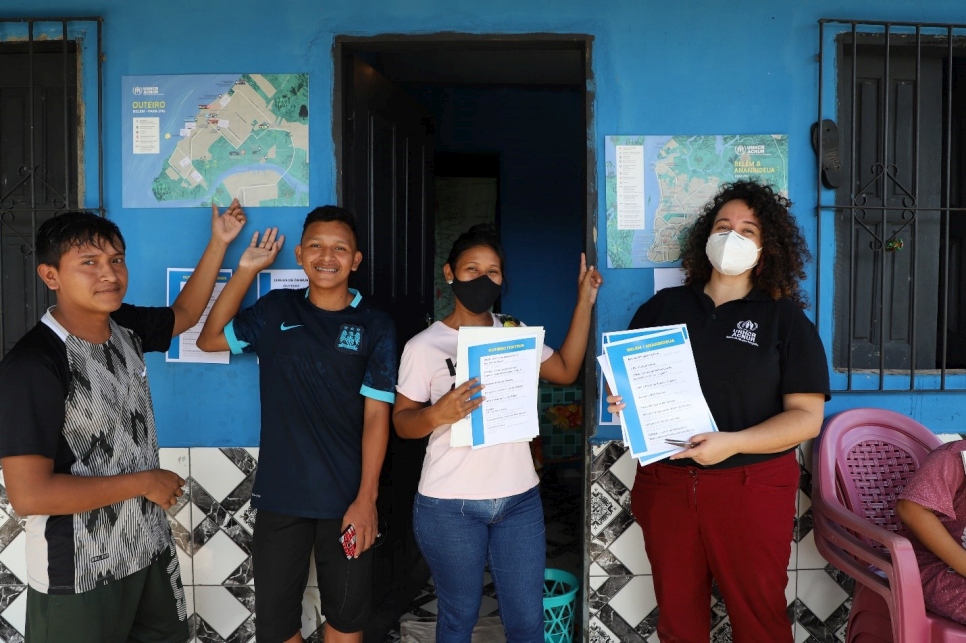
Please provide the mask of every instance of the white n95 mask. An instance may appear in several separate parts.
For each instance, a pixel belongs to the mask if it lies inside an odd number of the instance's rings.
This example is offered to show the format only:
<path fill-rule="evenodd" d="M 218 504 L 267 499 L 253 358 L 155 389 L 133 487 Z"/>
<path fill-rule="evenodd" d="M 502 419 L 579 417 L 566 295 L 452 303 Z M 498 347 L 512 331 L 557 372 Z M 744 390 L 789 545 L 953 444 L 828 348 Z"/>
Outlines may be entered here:
<path fill-rule="evenodd" d="M 740 275 L 754 266 L 758 263 L 760 250 L 752 240 L 744 237 L 732 230 L 727 232 L 711 234 L 706 244 L 706 253 L 713 267 L 721 273 L 730 276 Z"/>

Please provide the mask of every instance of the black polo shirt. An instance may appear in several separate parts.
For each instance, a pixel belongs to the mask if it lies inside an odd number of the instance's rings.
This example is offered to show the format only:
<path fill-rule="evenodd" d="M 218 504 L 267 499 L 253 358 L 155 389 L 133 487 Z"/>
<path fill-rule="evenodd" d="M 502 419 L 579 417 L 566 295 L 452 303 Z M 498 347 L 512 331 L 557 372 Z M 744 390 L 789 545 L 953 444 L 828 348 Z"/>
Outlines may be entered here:
<path fill-rule="evenodd" d="M 820 393 L 831 398 L 825 350 L 816 328 L 796 303 L 788 299 L 775 300 L 759 290 L 753 290 L 744 298 L 726 303 L 716 308 L 711 297 L 703 292 L 704 284 L 662 289 L 639 308 L 628 327 L 632 329 L 683 323 L 687 325 L 702 391 L 720 431 L 735 432 L 758 424 L 784 411 L 782 395 L 798 393 Z M 770 454 L 737 454 L 709 468 L 716 469 L 737 467 L 773 459 L 794 449 Z M 695 466 L 694 460 L 682 459 L 665 463 L 680 466 Z"/>

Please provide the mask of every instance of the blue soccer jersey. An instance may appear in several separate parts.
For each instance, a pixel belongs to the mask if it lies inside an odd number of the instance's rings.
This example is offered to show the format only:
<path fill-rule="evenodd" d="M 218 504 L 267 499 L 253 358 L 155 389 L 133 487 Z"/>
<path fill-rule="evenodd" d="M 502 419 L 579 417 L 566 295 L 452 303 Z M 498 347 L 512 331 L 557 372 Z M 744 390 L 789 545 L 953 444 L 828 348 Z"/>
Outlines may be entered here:
<path fill-rule="evenodd" d="M 340 311 L 325 311 L 313 305 L 304 290 L 274 290 L 240 313 L 224 328 L 232 353 L 253 352 L 259 356 L 261 415 L 259 463 L 251 501 L 254 508 L 296 516 L 324 519 L 341 518 L 358 493 L 361 477 L 363 416 L 365 397 L 393 403 L 397 369 L 395 327 L 389 315 L 368 305 L 357 291 L 350 306 Z"/>

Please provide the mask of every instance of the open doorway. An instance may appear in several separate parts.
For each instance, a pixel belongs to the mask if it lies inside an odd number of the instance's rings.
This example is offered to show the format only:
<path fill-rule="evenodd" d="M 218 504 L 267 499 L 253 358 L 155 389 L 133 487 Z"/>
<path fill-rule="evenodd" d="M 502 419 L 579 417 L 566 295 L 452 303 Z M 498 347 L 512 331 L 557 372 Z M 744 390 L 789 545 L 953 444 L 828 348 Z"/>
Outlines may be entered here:
<path fill-rule="evenodd" d="M 589 265 L 596 263 L 593 232 L 597 199 L 593 180 L 592 129 L 589 93 L 591 36 L 547 34 L 511 36 L 442 35 L 413 37 L 335 38 L 334 136 L 336 140 L 340 203 L 356 214 L 365 264 L 354 284 L 395 318 L 400 345 L 449 310 L 448 290 L 438 271 L 456 235 L 481 221 L 497 222 L 507 258 L 504 274 L 508 286 L 497 305 L 499 311 L 546 329 L 547 344 L 557 348 L 564 340 L 575 301 L 579 254 L 586 251 Z M 582 419 L 582 399 L 594 400 L 592 360 L 573 387 L 541 386 L 541 436 L 532 449 L 541 478 L 548 538 L 548 564 L 582 576 L 583 493 L 589 420 Z M 432 618 L 434 601 L 428 571 L 412 539 L 412 507 L 426 443 L 392 438 L 380 492 L 380 511 L 388 536 L 377 554 L 379 568 L 375 603 L 381 605 L 366 636 L 367 643 L 381 643 L 401 618 Z M 492 583 L 485 587 L 483 615 L 496 612 L 497 604 Z"/>

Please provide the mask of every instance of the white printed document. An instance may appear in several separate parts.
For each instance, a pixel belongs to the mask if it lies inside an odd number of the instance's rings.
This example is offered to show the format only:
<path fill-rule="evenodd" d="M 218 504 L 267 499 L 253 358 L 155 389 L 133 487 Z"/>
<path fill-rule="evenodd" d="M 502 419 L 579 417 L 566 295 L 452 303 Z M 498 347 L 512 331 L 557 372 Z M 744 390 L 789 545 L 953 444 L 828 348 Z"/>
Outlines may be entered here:
<path fill-rule="evenodd" d="M 668 445 L 667 440 L 687 441 L 692 435 L 718 430 L 701 390 L 686 325 L 606 333 L 603 343 L 604 354 L 598 358 L 605 378 L 611 389 L 621 396 L 626 406 L 620 417 L 625 442 L 635 457 L 645 464 L 665 458 L 683 449 Z"/>
<path fill-rule="evenodd" d="M 460 327 L 457 350 L 456 381 L 458 385 L 475 378 L 485 387 L 482 393 L 486 400 L 466 418 L 453 424 L 451 430 L 451 446 L 470 446 L 477 448 L 517 441 L 528 441 L 539 434 L 538 400 L 539 368 L 543 349 L 544 331 L 543 327 Z"/>
<path fill-rule="evenodd" d="M 172 344 L 166 354 L 166 362 L 175 362 L 229 364 L 230 351 L 205 352 L 198 348 L 196 343 L 212 306 L 228 282 L 232 274 L 231 269 L 221 269 L 218 274 L 212 294 L 197 324 L 172 340 Z M 187 269 L 167 268 L 167 305 L 171 306 L 193 273 L 193 269 Z"/>

